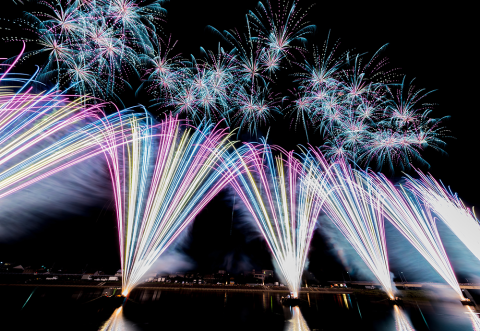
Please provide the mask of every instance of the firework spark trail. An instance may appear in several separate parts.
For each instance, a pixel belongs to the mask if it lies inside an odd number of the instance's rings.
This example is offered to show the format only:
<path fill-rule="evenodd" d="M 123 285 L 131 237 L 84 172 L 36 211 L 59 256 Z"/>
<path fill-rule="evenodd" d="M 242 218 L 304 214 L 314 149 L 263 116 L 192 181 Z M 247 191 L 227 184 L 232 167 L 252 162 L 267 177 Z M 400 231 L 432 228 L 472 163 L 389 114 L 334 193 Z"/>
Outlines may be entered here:
<path fill-rule="evenodd" d="M 73 165 L 81 162 L 96 155 L 108 153 L 111 146 L 118 146 L 124 144 L 132 138 L 123 123 L 129 119 L 134 118 L 142 122 L 144 118 L 142 114 L 138 114 L 118 113 L 98 120 L 77 130 L 54 142 L 37 152 L 31 156 L 24 158 L 17 163 L 10 165 L 0 172 L 0 199 L 38 181 Z"/>
<path fill-rule="evenodd" d="M 394 313 L 396 330 L 399 331 L 415 331 L 413 327 L 412 327 L 408 318 L 401 308 L 400 308 L 396 305 L 394 305 Z"/>
<path fill-rule="evenodd" d="M 314 189 L 312 174 L 312 169 L 307 162 L 303 164 L 293 156 L 293 152 L 285 153 L 285 158 L 281 156 L 273 157 L 271 149 L 268 145 L 261 145 L 245 144 L 244 149 L 243 165 L 238 171 L 244 170 L 245 174 L 240 174 L 232 183 L 237 193 L 245 204 L 257 224 L 269 247 L 272 254 L 282 273 L 291 292 L 297 297 L 311 239 L 321 207 L 318 197 Z"/>
<path fill-rule="evenodd" d="M 122 313 L 123 306 L 121 306 L 114 311 L 109 319 L 100 327 L 99 331 L 119 330 L 124 325 L 121 325 L 123 321 L 123 311 Z"/>
<path fill-rule="evenodd" d="M 305 36 L 314 34 L 316 26 L 308 23 L 305 19 L 307 11 L 301 10 L 298 6 L 298 1 L 293 1 L 292 3 L 286 2 L 277 8 L 273 8 L 270 1 L 268 0 L 264 3 L 258 2 L 256 13 L 251 11 L 247 14 L 247 19 L 251 28 L 249 35 L 253 35 L 252 40 L 261 43 L 264 47 L 264 53 L 277 55 L 276 59 L 273 63 L 268 61 L 264 63 L 266 70 L 271 70 L 272 67 L 276 67 L 283 58 L 294 58 L 291 51 L 294 47 L 299 50 L 300 46 L 294 46 L 295 42 L 302 46 L 306 41 Z"/>
<path fill-rule="evenodd" d="M 129 124 L 132 131 L 132 141 L 119 149 L 114 146 L 110 152 L 112 156 L 109 160 L 116 201 L 122 269 L 123 292 L 125 296 L 141 281 L 143 276 L 160 256 L 212 198 L 232 179 L 233 173 L 229 170 L 238 159 L 237 154 L 227 152 L 233 145 L 225 131 L 216 129 L 209 125 L 202 126 L 195 130 L 184 126 L 176 117 L 168 116 L 161 124 L 142 127 L 134 118 Z"/>
<path fill-rule="evenodd" d="M 411 191 L 420 199 L 431 207 L 433 211 L 452 231 L 467 247 L 480 261 L 480 241 L 477 239 L 480 238 L 480 225 L 477 220 L 473 211 L 466 207 L 456 194 L 454 195 L 441 184 L 434 179 L 432 175 L 426 175 L 417 170 L 417 174 L 421 177 L 417 180 L 407 175 L 407 188 Z"/>
<path fill-rule="evenodd" d="M 431 265 L 440 275 L 455 291 L 461 300 L 463 298 L 460 288 L 445 250 L 429 206 L 421 203 L 420 200 L 401 186 L 397 188 L 382 174 L 369 173 L 370 176 L 374 182 L 377 190 L 382 197 L 384 207 L 385 215 L 392 223 Z"/>
<path fill-rule="evenodd" d="M 393 291 L 390 274 L 387 252 L 382 204 L 372 181 L 364 171 L 353 170 L 349 165 L 342 161 L 332 164 L 324 174 L 323 170 L 325 162 L 321 153 L 317 150 L 310 150 L 320 162 L 321 176 L 325 178 L 326 185 L 318 185 L 319 194 L 326 198 L 324 205 L 324 210 L 327 215 L 345 237 L 375 276 L 388 296 L 393 299 Z"/>

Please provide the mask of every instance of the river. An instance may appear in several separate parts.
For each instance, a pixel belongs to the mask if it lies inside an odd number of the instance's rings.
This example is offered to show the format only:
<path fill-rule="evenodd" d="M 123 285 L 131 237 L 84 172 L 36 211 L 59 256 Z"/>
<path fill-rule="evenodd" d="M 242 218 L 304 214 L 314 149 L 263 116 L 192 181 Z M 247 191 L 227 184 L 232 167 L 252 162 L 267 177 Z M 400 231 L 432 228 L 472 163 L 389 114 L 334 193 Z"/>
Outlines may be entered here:
<path fill-rule="evenodd" d="M 207 291 L 180 289 L 157 290 L 153 289 L 144 290 L 140 289 L 134 290 L 125 304 L 119 307 L 101 296 L 103 289 L 99 288 L 1 286 L 0 291 L 1 330 L 120 330 L 124 331 L 169 330 L 280 330 L 284 331 L 297 330 L 325 331 L 330 330 L 406 330 L 437 330 L 442 331 L 475 330 L 478 318 L 470 313 L 469 308 L 462 306 L 457 300 L 447 301 L 442 300 L 411 302 L 406 303 L 401 307 L 393 306 L 383 298 L 357 294 L 301 293 L 302 304 L 298 307 L 285 307 L 280 302 L 282 293 L 262 292 Z"/>

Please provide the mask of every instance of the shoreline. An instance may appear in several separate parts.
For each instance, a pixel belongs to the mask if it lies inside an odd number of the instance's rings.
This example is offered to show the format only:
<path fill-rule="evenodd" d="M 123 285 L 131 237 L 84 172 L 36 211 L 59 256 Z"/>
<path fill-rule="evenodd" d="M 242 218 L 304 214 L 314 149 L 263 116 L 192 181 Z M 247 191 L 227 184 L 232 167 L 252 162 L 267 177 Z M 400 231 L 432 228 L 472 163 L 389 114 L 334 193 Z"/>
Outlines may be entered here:
<path fill-rule="evenodd" d="M 267 293 L 271 294 L 278 293 L 286 294 L 289 293 L 288 289 L 284 289 L 261 287 L 253 287 L 229 285 L 219 286 L 210 286 L 206 285 L 202 286 L 166 286 L 163 284 L 141 284 L 133 290 L 168 291 L 221 292 L 254 293 Z M 348 294 L 369 300 L 375 300 L 375 302 L 384 302 L 388 305 L 389 298 L 382 290 L 376 289 L 346 288 L 301 288 L 299 294 L 307 295 L 322 294 L 332 295 L 339 294 Z M 434 301 L 451 301 L 451 299 L 438 297 L 434 288 L 430 288 L 420 289 L 398 290 L 398 295 L 403 298 L 401 304 L 414 305 L 423 304 Z M 0 287 L 36 287 L 53 288 L 102 289 L 106 289 L 110 288 L 121 289 L 121 284 L 104 284 L 100 285 L 90 284 L 62 284 L 32 283 L 23 284 L 19 283 L 1 283 Z M 476 311 L 479 309 L 474 301 L 473 309 Z"/>
<path fill-rule="evenodd" d="M 226 286 L 206 286 L 202 287 L 196 286 L 177 286 L 147 285 L 141 284 L 143 285 L 136 286 L 135 289 L 146 290 L 182 290 L 205 291 L 222 291 L 245 292 L 269 292 L 288 293 L 289 291 L 287 288 L 283 289 L 275 289 L 262 287 Z M 88 284 L 56 284 L 34 283 L 20 284 L 22 283 L 12 283 L 8 284 L 0 284 L 0 287 L 4 286 L 33 287 L 54 287 L 77 288 L 115 288 L 120 289 L 122 285 L 114 284 L 106 284 L 102 285 Z M 298 291 L 301 293 L 318 293 L 341 294 L 354 294 L 354 289 L 333 288 L 329 289 L 321 288 L 303 288 Z"/>
<path fill-rule="evenodd" d="M 151 283 L 153 284 L 142 284 L 134 288 L 138 290 L 154 290 L 187 291 L 238 292 L 256 292 L 260 293 L 264 292 L 275 293 L 289 293 L 288 288 L 275 288 L 260 286 L 255 287 L 251 286 L 226 285 L 222 286 L 215 285 L 211 286 L 206 285 L 194 286 L 183 285 L 177 286 Z M 346 288 L 313 288 L 301 288 L 298 293 L 305 294 L 355 294 L 378 297 L 384 299 L 388 299 L 387 295 L 382 290 L 376 289 Z M 3 283 L 0 287 L 6 286 L 31 287 L 72 288 L 82 288 L 99 289 L 112 288 L 121 289 L 121 284 L 58 284 L 36 283 L 29 283 L 25 284 L 19 283 L 13 283 L 7 284 Z M 405 301 L 416 300 L 430 300 L 430 291 L 426 289 L 418 289 L 416 290 L 399 290 Z"/>

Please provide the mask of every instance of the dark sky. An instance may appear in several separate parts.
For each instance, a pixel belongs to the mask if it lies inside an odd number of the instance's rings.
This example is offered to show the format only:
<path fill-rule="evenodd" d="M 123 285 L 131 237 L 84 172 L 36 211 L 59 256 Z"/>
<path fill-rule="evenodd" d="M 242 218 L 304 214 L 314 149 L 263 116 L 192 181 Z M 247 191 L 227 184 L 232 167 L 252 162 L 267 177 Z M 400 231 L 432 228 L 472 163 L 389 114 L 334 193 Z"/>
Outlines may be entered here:
<path fill-rule="evenodd" d="M 308 20 L 317 26 L 316 35 L 311 39 L 321 46 L 330 29 L 332 42 L 340 38 L 342 51 L 351 50 L 372 54 L 384 44 L 389 44 L 384 55 L 389 58 L 390 68 L 399 68 L 409 79 L 416 78 L 416 86 L 435 91 L 425 101 L 438 104 L 434 109 L 433 117 L 452 116 L 444 123 L 453 139 L 447 139 L 446 155 L 429 150 L 424 154 L 431 167 L 421 169 L 429 172 L 448 185 L 470 206 L 479 204 L 477 189 L 480 183 L 477 159 L 477 141 L 479 113 L 476 100 L 477 92 L 476 79 L 479 75 L 476 47 L 477 36 L 474 27 L 474 9 L 459 3 L 452 3 L 448 6 L 421 4 L 417 1 L 409 2 L 321 1 L 309 11 Z M 225 263 L 234 269 L 244 265 L 267 267 L 269 263 L 265 245 L 252 228 L 236 220 L 242 218 L 235 213 L 232 225 L 231 201 L 225 196 L 219 196 L 206 209 L 192 225 L 184 251 L 194 261 L 199 269 L 207 271 L 220 268 Z M 36 249 L 34 261 L 46 260 L 79 261 L 116 268 L 118 257 L 113 249 L 115 242 L 113 213 L 98 224 L 99 207 L 73 219 L 71 225 L 58 221 L 49 222 L 49 226 L 28 238 L 17 242 L 2 245 L 8 252 L 7 257 L 25 258 L 29 250 Z M 176 49 L 185 56 L 192 54 L 199 56 L 199 48 L 216 49 L 217 40 L 204 29 L 209 24 L 218 29 L 243 28 L 247 11 L 255 8 L 257 1 L 183 1 L 175 0 L 165 4 L 168 12 L 166 31 L 179 41 Z M 311 269 L 341 269 L 329 252 L 329 248 L 321 236 L 316 234 L 312 244 Z M 271 142 L 289 149 L 307 142 L 302 134 L 293 133 L 284 134 L 285 122 L 278 118 L 278 124 L 272 124 Z M 11 55 L 13 43 L 2 44 L 2 51 Z M 303 8 L 308 8 L 313 1 L 301 0 L 298 4 Z M 60 235 L 66 233 L 72 237 L 68 240 Z M 40 242 L 49 243 L 46 248 Z"/>

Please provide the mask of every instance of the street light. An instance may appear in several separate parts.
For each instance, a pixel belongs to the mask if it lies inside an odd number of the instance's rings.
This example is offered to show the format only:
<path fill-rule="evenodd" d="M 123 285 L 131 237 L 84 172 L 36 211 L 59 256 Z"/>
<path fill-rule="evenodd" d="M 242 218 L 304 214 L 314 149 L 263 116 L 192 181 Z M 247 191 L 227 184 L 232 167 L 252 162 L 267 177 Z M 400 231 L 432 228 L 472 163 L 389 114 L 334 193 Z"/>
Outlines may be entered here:
<path fill-rule="evenodd" d="M 402 275 L 404 280 L 405 280 L 404 284 L 404 288 L 407 289 L 406 283 L 407 283 L 406 277 L 404 275 L 402 271 L 401 273 Z"/>

